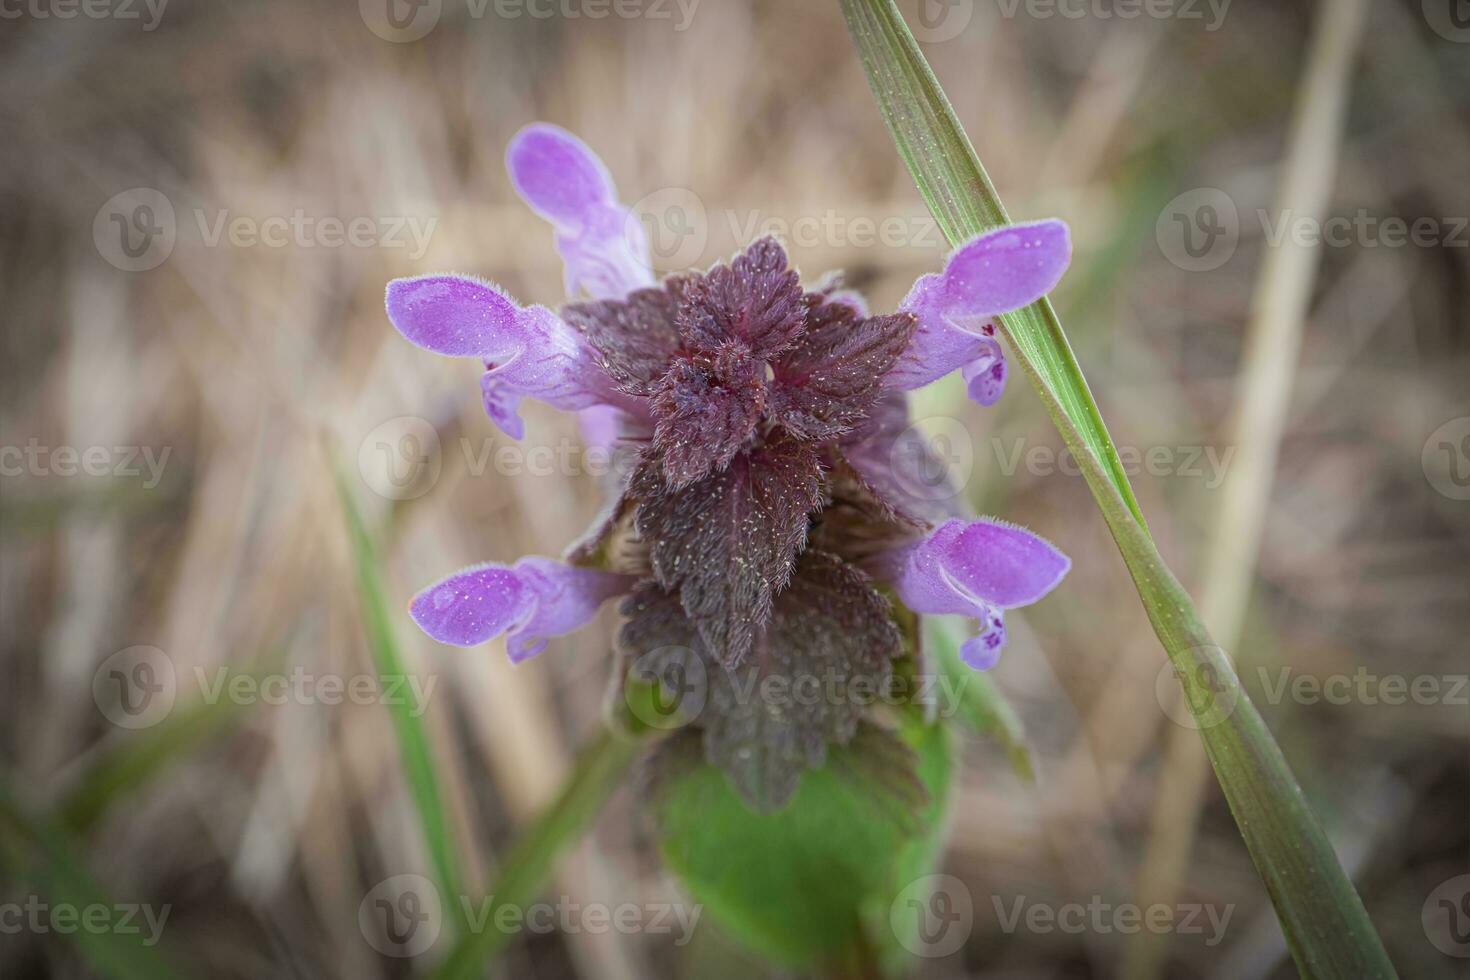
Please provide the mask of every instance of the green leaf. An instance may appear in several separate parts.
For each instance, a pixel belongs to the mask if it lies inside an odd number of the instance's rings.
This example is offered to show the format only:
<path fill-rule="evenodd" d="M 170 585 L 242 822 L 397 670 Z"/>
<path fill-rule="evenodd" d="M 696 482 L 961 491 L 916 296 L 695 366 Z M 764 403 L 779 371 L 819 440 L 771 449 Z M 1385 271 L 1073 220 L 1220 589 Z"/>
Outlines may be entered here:
<path fill-rule="evenodd" d="M 1167 566 L 1150 537 L 1111 441 L 1050 303 L 1044 301 L 1002 318 L 1001 327 L 1024 371 L 1076 459 L 1122 555 L 1151 622 L 1185 688 L 1186 697 L 1212 765 L 1259 874 L 1265 882 L 1299 969 L 1305 976 L 1355 978 L 1396 976 L 1361 902 L 1275 742 L 1242 688 L 1227 657 L 1213 643 L 1188 595 Z M 838 0 L 881 111 L 920 190 L 946 235 L 956 244 L 1007 221 L 1005 211 L 946 98 L 892 0 Z"/>
<path fill-rule="evenodd" d="M 957 718 L 975 732 L 996 738 L 1005 750 L 1013 771 L 1028 783 L 1036 783 L 1036 776 L 1032 755 L 1021 720 L 1004 696 L 995 685 L 989 672 L 975 670 L 962 661 L 959 649 L 964 637 L 964 618 L 951 616 L 924 616 L 925 648 L 959 699 L 954 706 Z M 950 707 L 941 702 L 941 708 Z"/>
<path fill-rule="evenodd" d="M 453 899 L 464 894 L 459 871 L 462 859 L 450 827 L 427 736 L 413 704 L 405 699 L 396 699 L 388 705 L 403 768 L 441 894 Z M 394 616 L 387 603 L 376 548 L 340 466 L 335 466 L 334 475 L 351 542 L 357 583 L 367 639 L 378 673 L 385 677 L 407 677 L 394 628 Z"/>
<path fill-rule="evenodd" d="M 639 748 L 637 743 L 605 729 L 581 753 L 572 773 L 557 798 L 521 837 L 506 858 L 488 900 L 479 911 L 487 913 L 482 921 L 483 927 L 463 935 L 435 975 L 438 980 L 467 980 L 484 977 L 489 963 L 517 933 L 498 929 L 499 911 L 510 905 L 523 908 L 533 901 L 551 873 L 557 858 L 565 849 L 582 836 L 626 775 Z"/>
<path fill-rule="evenodd" d="M 727 932 L 763 955 L 794 969 L 834 969 L 864 975 L 903 955 L 888 927 L 888 906 L 902 888 L 931 869 L 942 846 L 952 767 L 950 740 L 945 725 L 926 726 L 911 717 L 901 732 L 902 741 L 916 753 L 916 774 L 928 795 L 917 815 L 891 784 L 895 763 L 871 728 L 848 746 L 833 751 L 824 767 L 807 772 L 787 806 L 771 813 L 753 813 L 720 770 L 698 760 L 698 742 L 691 739 L 696 760 L 662 779 L 653 795 L 662 833 L 661 850 L 666 866 L 676 873 L 688 891 Z"/>
<path fill-rule="evenodd" d="M 65 906 L 83 912 L 96 905 L 113 911 L 120 907 L 85 870 L 82 858 L 76 853 L 72 841 L 59 829 L 25 811 L 6 785 L 0 784 L 0 858 L 14 880 L 35 884 L 53 910 Z M 63 935 L 74 943 L 97 974 L 119 980 L 161 980 L 179 975 L 157 946 L 147 945 L 148 937 L 143 930 L 77 928 Z"/>

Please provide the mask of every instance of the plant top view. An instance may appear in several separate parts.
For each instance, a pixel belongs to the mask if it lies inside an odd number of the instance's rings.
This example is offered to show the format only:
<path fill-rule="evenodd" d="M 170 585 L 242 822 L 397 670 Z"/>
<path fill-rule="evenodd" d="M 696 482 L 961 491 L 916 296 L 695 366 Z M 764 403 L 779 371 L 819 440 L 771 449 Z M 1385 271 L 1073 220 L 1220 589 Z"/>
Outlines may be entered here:
<path fill-rule="evenodd" d="M 4 109 L 6 376 L 0 439 L 5 755 L 0 781 L 0 965 L 6 977 L 1070 977 L 1462 977 L 1470 961 L 1469 336 L 1470 17 L 1457 0 L 1327 0 L 1277 5 L 1108 0 L 382 0 L 26 1 L 0 10 L 15 98 Z"/>

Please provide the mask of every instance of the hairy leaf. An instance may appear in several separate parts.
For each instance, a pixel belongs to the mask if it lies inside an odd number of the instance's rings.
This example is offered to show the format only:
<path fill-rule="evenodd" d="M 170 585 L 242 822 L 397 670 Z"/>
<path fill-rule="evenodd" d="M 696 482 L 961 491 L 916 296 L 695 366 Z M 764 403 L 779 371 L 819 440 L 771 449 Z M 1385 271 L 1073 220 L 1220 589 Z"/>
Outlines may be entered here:
<path fill-rule="evenodd" d="M 769 625 L 757 634 L 749 657 L 730 667 L 715 657 L 674 596 L 651 583 L 642 586 L 623 606 L 629 618 L 619 638 L 627 657 L 667 658 L 670 664 L 639 661 L 657 674 L 676 661 L 682 677 L 703 679 L 703 704 L 695 723 L 702 729 L 706 757 L 726 771 L 748 805 L 761 812 L 777 809 L 790 799 L 804 770 L 821 766 L 831 745 L 850 742 L 864 714 L 882 692 L 891 672 L 891 659 L 901 651 L 901 639 L 889 605 L 857 568 L 830 554 L 810 550 L 805 553 L 789 586 L 776 597 Z"/>
<path fill-rule="evenodd" d="M 773 238 L 767 237 L 754 243 L 728 265 L 717 265 L 701 276 L 691 277 L 678 320 L 680 336 L 689 348 L 706 351 L 736 348 L 761 358 L 773 357 L 789 347 L 801 330 L 806 312 L 798 274 L 789 268 L 786 252 Z"/>
<path fill-rule="evenodd" d="M 672 489 L 685 486 L 724 466 L 751 440 L 764 411 L 767 391 L 760 361 L 728 353 L 719 355 L 678 360 L 658 384 L 654 401 L 655 424 L 654 447 L 661 461 L 667 483 Z"/>
<path fill-rule="evenodd" d="M 806 439 L 829 439 L 843 434 L 864 418 L 881 393 L 880 380 L 907 346 L 917 321 L 907 312 L 863 319 L 847 302 L 826 302 L 821 294 L 807 294 L 806 327 L 794 346 L 772 364 L 774 378 L 771 412 L 791 432 Z"/>
<path fill-rule="evenodd" d="M 607 300 L 570 304 L 562 310 L 564 319 L 583 333 L 602 358 L 606 369 L 623 390 L 640 395 L 650 394 L 654 385 L 665 373 L 679 346 L 679 339 L 674 324 L 678 312 L 681 280 L 671 278 L 660 288 L 635 290 L 623 300 Z"/>
<path fill-rule="evenodd" d="M 645 463 L 634 476 L 631 491 L 640 501 L 635 521 L 639 534 L 650 544 L 653 573 L 663 588 L 677 591 L 685 611 L 697 625 L 704 640 L 723 663 L 736 664 L 749 652 L 757 629 L 769 620 L 774 592 L 786 584 L 806 538 L 809 514 L 821 505 L 821 468 L 815 448 L 777 434 L 760 447 L 739 453 L 726 468 L 682 489 L 668 490 L 652 463 Z"/>

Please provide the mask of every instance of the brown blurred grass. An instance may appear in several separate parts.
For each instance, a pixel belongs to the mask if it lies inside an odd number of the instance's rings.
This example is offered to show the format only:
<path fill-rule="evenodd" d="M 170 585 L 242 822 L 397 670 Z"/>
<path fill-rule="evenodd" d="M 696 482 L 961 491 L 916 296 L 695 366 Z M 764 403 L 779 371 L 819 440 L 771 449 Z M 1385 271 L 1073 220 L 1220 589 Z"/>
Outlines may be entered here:
<path fill-rule="evenodd" d="M 727 218 L 908 218 L 921 229 L 924 211 L 889 145 L 832 3 L 703 3 L 685 33 L 651 20 L 465 17 L 454 3 L 427 39 L 392 45 L 371 34 L 350 3 L 173 4 L 153 33 L 121 21 L 7 21 L 0 181 L 5 319 L 3 445 L 170 447 L 162 483 L 28 475 L 3 477 L 3 739 L 9 776 L 37 808 L 55 799 L 93 754 L 130 737 L 101 716 L 90 692 L 97 665 L 135 643 L 160 647 L 192 690 L 193 670 L 278 655 L 317 673 L 371 673 L 322 434 L 353 464 L 367 436 L 400 415 L 428 418 L 444 445 L 442 473 L 428 494 L 395 504 L 360 488 L 385 534 L 386 580 L 398 599 L 463 563 L 559 552 L 597 512 L 595 479 L 470 473 L 458 440 L 501 445 L 477 404 L 473 369 L 414 351 L 385 323 L 381 287 L 392 276 L 449 269 L 493 277 L 526 301 L 560 302 L 560 270 L 547 229 L 513 198 L 500 159 L 510 134 L 538 117 L 574 129 L 603 155 L 629 202 L 666 187 L 694 190 L 712 219 L 706 263 L 740 245 Z M 1251 215 L 1270 206 L 1311 9 L 1304 5 L 1236 5 L 1216 33 L 1186 21 L 1006 18 L 982 1 L 965 33 L 926 50 L 1014 215 L 1061 215 L 1074 225 L 1078 256 L 1056 299 L 1118 442 L 1135 447 L 1222 446 L 1255 273 L 1267 245 Z M 1272 498 L 1241 662 L 1246 679 L 1288 664 L 1296 674 L 1465 674 L 1467 506 L 1433 492 L 1419 462 L 1425 439 L 1466 405 L 1468 253 L 1464 248 L 1325 248 Z M 947 866 L 976 896 L 977 926 L 963 957 L 928 965 L 930 975 L 1111 976 L 1119 969 L 1124 935 L 1002 932 L 990 902 L 1130 901 L 1168 721 L 1154 698 L 1162 659 L 1079 478 L 1000 465 L 1015 446 L 1059 448 L 1036 402 L 1019 386 L 983 413 L 946 388 L 922 396 L 919 413 L 959 418 L 974 437 L 973 505 L 1044 532 L 1075 557 L 1067 586 L 1032 616 L 1018 616 L 997 679 L 1024 715 L 1041 763 L 1040 787 L 1019 784 L 994 746 L 970 743 Z M 174 906 L 166 941 L 209 976 L 403 974 L 363 942 L 355 916 L 367 888 L 426 864 L 382 706 L 266 705 L 116 807 L 87 845 L 93 871 L 118 895 Z M 1339 845 L 1404 976 L 1453 976 L 1419 926 L 1419 907 L 1434 885 L 1467 869 L 1467 708 L 1262 704 Z M 555 791 L 573 748 L 598 724 L 612 613 L 515 669 L 496 650 L 442 650 L 400 623 L 412 669 L 440 678 L 427 715 L 475 881 L 487 881 L 515 830 Z M 1469 48 L 1439 39 L 1410 2 L 1376 4 L 1356 74 L 1331 214 L 1470 216 Z M 1211 796 L 1180 891 L 1186 900 L 1236 906 L 1224 944 L 1171 936 L 1171 975 L 1288 976 L 1266 900 L 1220 799 Z M 707 926 L 689 949 L 649 936 L 548 936 L 518 942 L 502 965 L 513 976 L 721 976 L 760 971 Z M 193 209 L 209 215 L 403 216 L 437 220 L 426 255 L 386 248 L 206 247 Z M 582 901 L 653 901 L 676 892 L 653 858 L 638 798 L 622 795 L 552 888 Z M 1200 185 L 1225 188 L 1246 216 L 1239 251 L 1218 271 L 1189 274 L 1166 261 L 1153 234 L 1163 204 Z M 116 192 L 140 185 L 162 190 L 179 214 L 179 244 L 159 269 L 129 275 L 104 262 L 90 235 L 95 213 Z M 808 277 L 839 266 L 883 309 L 943 256 L 936 234 L 898 247 L 856 245 L 845 232 L 791 249 Z M 1197 478 L 1138 474 L 1134 482 L 1163 551 L 1192 587 L 1219 501 Z M 0 937 L 5 974 L 77 975 L 68 945 L 55 935 Z M 527 445 L 578 439 L 572 420 L 532 406 Z"/>

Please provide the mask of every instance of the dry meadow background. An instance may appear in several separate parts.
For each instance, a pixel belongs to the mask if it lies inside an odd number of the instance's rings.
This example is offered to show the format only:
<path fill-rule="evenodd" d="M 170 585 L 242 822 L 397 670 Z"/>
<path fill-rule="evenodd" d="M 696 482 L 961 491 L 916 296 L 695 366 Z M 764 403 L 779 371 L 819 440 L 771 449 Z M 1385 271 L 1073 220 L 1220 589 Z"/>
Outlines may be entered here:
<path fill-rule="evenodd" d="M 491 277 L 526 302 L 561 303 L 561 271 L 548 228 L 513 196 L 501 156 L 516 129 L 539 118 L 571 128 L 603 155 L 627 202 L 644 200 L 663 267 L 709 264 L 774 226 L 807 277 L 839 267 L 884 310 L 946 251 L 881 124 L 834 0 L 709 1 L 594 19 L 585 0 L 482 8 L 451 0 L 423 39 L 385 41 L 372 2 L 168 2 L 160 15 L 57 18 L 53 0 L 24 0 L 0 19 L 0 246 L 4 475 L 0 479 L 0 729 L 6 796 L 19 811 L 42 816 L 143 730 L 113 724 L 93 681 L 119 650 L 152 646 L 175 672 L 175 716 L 188 714 L 218 670 L 374 676 L 332 464 L 339 459 L 379 539 L 391 607 L 462 564 L 560 552 L 596 514 L 600 496 L 572 418 L 529 403 L 522 459 L 481 412 L 474 366 L 416 351 L 387 324 L 381 297 L 390 277 L 450 270 Z M 1345 134 L 1328 213 L 1432 221 L 1435 241 L 1394 245 L 1363 231 L 1321 249 L 1238 665 L 1324 821 L 1404 977 L 1465 976 L 1420 924 L 1430 891 L 1470 869 L 1470 710 L 1462 684 L 1470 657 L 1470 420 L 1470 30 L 1448 37 L 1418 0 L 1375 0 L 1350 81 Z M 1187 17 L 1046 16 L 1046 5 L 961 0 L 928 13 L 928 55 L 1014 216 L 1070 221 L 1077 254 L 1054 299 L 1116 440 L 1143 455 L 1133 481 L 1163 552 L 1190 588 L 1197 587 L 1227 465 L 1245 326 L 1274 223 L 1276 188 L 1315 7 L 1235 0 L 1218 23 Z M 1042 532 L 1074 557 L 1075 569 L 1052 599 L 1012 619 L 1012 643 L 994 675 L 1027 726 L 1040 779 L 1023 782 L 994 741 L 968 735 L 945 867 L 974 897 L 974 928 L 962 952 L 919 963 L 922 976 L 1041 978 L 1122 976 L 1137 942 L 1116 929 L 1004 928 L 998 908 L 1136 902 L 1159 835 L 1195 830 L 1187 859 L 1154 868 L 1179 901 L 1233 910 L 1225 933 L 1166 935 L 1161 975 L 1232 979 L 1294 976 L 1265 894 L 1213 783 L 1198 808 L 1156 794 L 1174 736 L 1160 650 L 1081 479 L 1053 459 L 1061 443 L 1018 371 L 998 406 L 980 410 L 951 385 L 923 393 L 918 411 L 956 448 L 970 504 Z M 387 709 L 290 696 L 181 733 L 195 741 L 74 834 L 70 845 L 113 899 L 171 908 L 161 946 L 189 977 L 407 977 L 412 965 L 376 952 L 359 928 L 359 905 L 378 881 L 427 868 Z M 499 857 L 551 796 L 600 718 L 616 615 L 610 606 L 598 623 L 514 668 L 498 643 L 469 652 L 432 644 L 401 614 L 395 625 L 412 674 L 434 683 L 424 716 L 475 887 L 489 887 Z M 666 934 L 561 930 L 518 937 L 495 967 L 501 977 L 776 977 L 706 920 L 684 946 Z M 624 789 L 544 890 L 549 902 L 683 902 L 658 860 L 638 793 Z M 1196 188 L 1218 188 L 1238 209 L 1239 242 L 1227 261 L 1199 272 L 1172 261 L 1170 202 Z M 155 190 L 173 210 L 174 247 L 155 268 L 128 272 L 118 255 L 115 194 Z M 92 976 L 73 936 L 24 929 L 0 932 L 0 975 Z M 363 241 L 333 245 L 323 227 L 273 243 L 211 231 L 238 218 L 255 227 L 294 215 L 362 222 Z M 405 490 L 381 471 L 428 429 L 439 441 L 429 476 Z M 1381 680 L 1436 681 L 1429 703 L 1385 704 Z M 1292 696 L 1290 681 L 1368 677 L 1339 698 Z M 18 862 L 0 879 L 0 904 L 45 894 Z M 68 475 L 62 448 L 104 447 L 94 474 Z"/>

